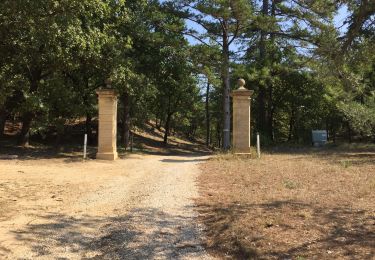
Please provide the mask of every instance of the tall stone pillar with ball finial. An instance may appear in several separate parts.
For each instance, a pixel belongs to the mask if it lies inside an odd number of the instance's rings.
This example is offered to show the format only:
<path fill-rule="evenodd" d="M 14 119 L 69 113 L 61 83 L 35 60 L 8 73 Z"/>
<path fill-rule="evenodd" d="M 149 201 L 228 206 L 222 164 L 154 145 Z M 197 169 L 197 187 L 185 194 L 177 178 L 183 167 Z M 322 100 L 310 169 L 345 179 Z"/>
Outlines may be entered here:
<path fill-rule="evenodd" d="M 98 145 L 98 151 L 96 157 L 97 159 L 106 160 L 116 160 L 118 157 L 116 140 L 117 134 L 117 94 L 115 90 L 111 88 L 111 80 L 107 79 L 106 82 L 106 88 L 99 89 L 95 92 L 98 94 L 99 110 Z"/>
<path fill-rule="evenodd" d="M 251 128 L 250 129 L 251 109 L 251 96 L 254 92 L 245 88 L 246 83 L 244 79 L 239 79 L 238 82 L 239 88 L 231 93 L 233 100 L 233 149 L 234 153 L 239 154 L 250 154 Z"/>

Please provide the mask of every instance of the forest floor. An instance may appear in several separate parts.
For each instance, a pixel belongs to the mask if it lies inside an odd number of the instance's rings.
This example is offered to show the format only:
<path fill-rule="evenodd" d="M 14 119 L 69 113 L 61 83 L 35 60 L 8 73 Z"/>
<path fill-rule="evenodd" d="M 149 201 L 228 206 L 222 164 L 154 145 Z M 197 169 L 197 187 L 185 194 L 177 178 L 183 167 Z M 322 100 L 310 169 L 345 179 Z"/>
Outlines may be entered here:
<path fill-rule="evenodd" d="M 375 259 L 375 146 L 348 146 L 332 148 L 274 149 L 262 155 L 262 159 L 252 159 L 237 157 L 230 155 L 220 155 L 211 159 L 200 166 L 203 173 L 199 176 L 198 180 L 201 197 L 196 201 L 200 214 L 200 219 L 205 224 L 206 244 L 209 252 L 217 253 L 221 256 L 232 256 L 241 259 Z"/>

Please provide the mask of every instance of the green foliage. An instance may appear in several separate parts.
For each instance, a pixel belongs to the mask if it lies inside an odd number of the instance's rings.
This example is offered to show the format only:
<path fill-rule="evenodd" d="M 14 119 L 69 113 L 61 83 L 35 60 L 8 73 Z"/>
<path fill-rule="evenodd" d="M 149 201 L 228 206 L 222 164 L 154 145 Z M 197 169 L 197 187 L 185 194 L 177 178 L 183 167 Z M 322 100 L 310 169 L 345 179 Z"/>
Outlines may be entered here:
<path fill-rule="evenodd" d="M 375 130 L 375 106 L 370 107 L 356 102 L 344 103 L 342 102 L 338 104 L 338 107 L 343 114 L 345 119 L 349 122 L 352 128 L 359 132 L 363 135 L 372 136 Z M 371 104 L 374 105 L 374 100 L 372 100 Z"/>
<path fill-rule="evenodd" d="M 222 130 L 230 125 L 230 113 L 229 92 L 234 89 L 237 78 L 244 77 L 248 87 L 255 91 L 252 101 L 252 120 L 253 132 L 261 131 L 262 143 L 285 142 L 310 143 L 312 129 L 328 129 L 330 137 L 359 136 L 363 138 L 375 138 L 375 66 L 373 14 L 374 6 L 371 1 L 285 1 L 267 0 L 257 1 L 187 0 L 171 1 L 139 0 L 4 0 L 0 2 L 0 127 L 6 118 L 18 118 L 26 128 L 22 133 L 25 137 L 29 131 L 43 135 L 52 131 L 58 135 L 64 135 L 68 123 L 84 119 L 88 129 L 97 112 L 96 88 L 103 87 L 107 78 L 112 79 L 112 85 L 120 94 L 119 117 L 121 124 L 130 118 L 131 125 L 141 126 L 152 119 L 172 132 L 180 131 L 190 138 L 209 138 L 210 145 L 228 148 L 222 140 L 229 141 Z M 344 34 L 334 27 L 333 19 L 338 9 L 344 5 L 348 6 L 349 14 L 347 21 L 349 28 Z M 189 44 L 186 37 L 199 44 Z M 194 21 L 195 27 L 188 26 Z"/>
<path fill-rule="evenodd" d="M 283 183 L 285 187 L 285 188 L 290 189 L 294 189 L 298 188 L 298 184 L 291 180 L 287 179 L 283 181 Z"/>

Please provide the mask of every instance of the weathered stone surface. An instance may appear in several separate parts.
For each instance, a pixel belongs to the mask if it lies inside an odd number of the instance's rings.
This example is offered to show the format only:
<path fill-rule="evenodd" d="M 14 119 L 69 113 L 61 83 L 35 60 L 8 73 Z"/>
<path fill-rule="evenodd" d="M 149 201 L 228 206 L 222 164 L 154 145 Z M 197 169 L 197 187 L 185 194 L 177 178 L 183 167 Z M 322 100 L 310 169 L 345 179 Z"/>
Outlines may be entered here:
<path fill-rule="evenodd" d="M 253 92 L 252 90 L 248 90 L 244 88 L 245 82 L 242 78 L 238 82 L 240 88 L 232 92 L 231 95 L 233 99 L 233 149 L 235 153 L 240 154 L 250 154 L 251 127 L 250 124 L 251 114 L 250 103 L 251 99 L 250 98 Z"/>
<path fill-rule="evenodd" d="M 108 160 L 116 160 L 118 157 L 116 140 L 117 132 L 117 93 L 112 89 L 101 89 L 96 91 L 98 95 L 99 101 L 99 109 L 98 148 L 98 152 L 96 156 L 97 159 Z"/>

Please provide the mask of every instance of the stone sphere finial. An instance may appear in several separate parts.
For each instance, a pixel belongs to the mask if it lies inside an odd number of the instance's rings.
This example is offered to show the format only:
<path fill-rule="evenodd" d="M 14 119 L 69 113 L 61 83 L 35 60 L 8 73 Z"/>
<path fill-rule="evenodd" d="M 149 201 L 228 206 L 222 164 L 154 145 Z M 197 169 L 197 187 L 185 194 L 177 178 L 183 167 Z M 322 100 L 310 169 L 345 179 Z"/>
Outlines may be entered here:
<path fill-rule="evenodd" d="M 105 80 L 106 88 L 111 88 L 112 83 L 112 79 L 110 78 L 108 78 Z"/>
<path fill-rule="evenodd" d="M 239 84 L 239 89 L 245 89 L 245 87 L 244 87 L 246 83 L 246 81 L 244 79 L 240 78 L 239 78 L 237 82 L 238 86 Z"/>

